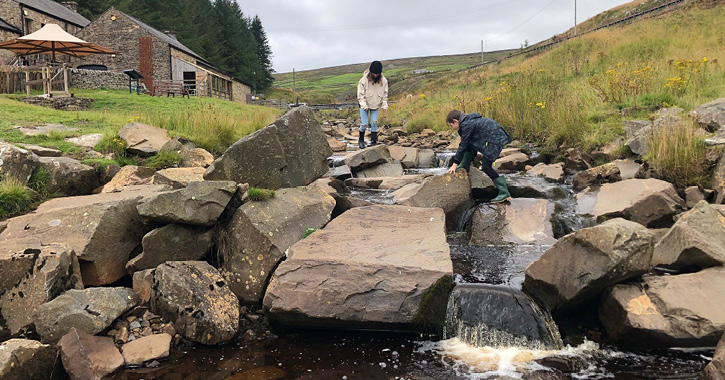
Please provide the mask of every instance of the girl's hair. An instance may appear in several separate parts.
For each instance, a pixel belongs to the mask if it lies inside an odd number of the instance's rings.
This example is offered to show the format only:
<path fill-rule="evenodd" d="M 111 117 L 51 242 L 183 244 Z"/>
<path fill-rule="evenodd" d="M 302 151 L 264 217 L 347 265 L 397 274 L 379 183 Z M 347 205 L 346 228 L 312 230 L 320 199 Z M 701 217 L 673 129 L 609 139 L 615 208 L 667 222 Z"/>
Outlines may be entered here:
<path fill-rule="evenodd" d="M 450 111 L 446 119 L 446 123 L 453 123 L 455 119 L 456 120 L 460 120 L 461 114 L 463 113 L 459 110 L 455 109 L 451 111 Z"/>
<path fill-rule="evenodd" d="M 374 84 L 378 84 L 382 81 L 382 77 L 383 77 L 382 73 L 376 77 L 373 77 L 373 73 L 369 71 L 367 77 L 369 81 L 370 81 Z"/>

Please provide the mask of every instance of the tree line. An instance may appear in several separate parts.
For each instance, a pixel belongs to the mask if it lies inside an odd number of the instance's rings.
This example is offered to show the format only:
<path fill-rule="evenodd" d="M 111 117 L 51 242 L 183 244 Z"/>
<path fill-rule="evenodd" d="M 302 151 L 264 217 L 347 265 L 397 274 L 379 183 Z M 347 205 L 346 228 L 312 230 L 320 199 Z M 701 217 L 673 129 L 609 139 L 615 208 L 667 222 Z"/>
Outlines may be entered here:
<path fill-rule="evenodd" d="M 173 31 L 180 42 L 218 68 L 252 85 L 254 91 L 264 91 L 273 83 L 271 57 L 272 53 L 260 19 L 256 16 L 250 17 L 246 16 L 235 0 L 78 0 L 78 12 L 88 19 L 92 20 L 112 6 L 161 31 Z"/>

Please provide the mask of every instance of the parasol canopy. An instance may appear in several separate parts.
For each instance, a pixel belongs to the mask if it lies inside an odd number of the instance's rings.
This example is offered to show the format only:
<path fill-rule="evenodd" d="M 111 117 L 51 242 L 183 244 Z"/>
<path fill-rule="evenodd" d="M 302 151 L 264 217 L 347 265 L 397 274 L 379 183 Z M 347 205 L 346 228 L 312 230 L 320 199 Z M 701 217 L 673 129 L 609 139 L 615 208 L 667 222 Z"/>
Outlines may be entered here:
<path fill-rule="evenodd" d="M 92 54 L 114 54 L 112 50 L 84 41 L 66 32 L 58 24 L 47 24 L 39 30 L 25 36 L 2 42 L 0 42 L 0 48 L 9 50 L 22 55 L 37 54 L 52 54 L 54 58 L 56 53 L 78 57 L 86 56 Z"/>

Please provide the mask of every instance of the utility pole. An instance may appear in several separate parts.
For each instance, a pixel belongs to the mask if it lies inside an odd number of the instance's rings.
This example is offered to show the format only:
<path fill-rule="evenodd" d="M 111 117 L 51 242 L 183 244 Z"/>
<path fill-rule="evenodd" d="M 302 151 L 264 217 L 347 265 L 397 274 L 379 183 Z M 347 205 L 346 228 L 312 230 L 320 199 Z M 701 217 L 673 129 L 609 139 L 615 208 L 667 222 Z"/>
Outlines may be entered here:
<path fill-rule="evenodd" d="M 295 72 L 295 68 L 293 68 L 293 94 L 295 101 L 295 105 L 298 101 L 296 94 L 296 83 Z"/>
<path fill-rule="evenodd" d="M 481 40 L 481 64 L 485 63 L 484 62 L 484 40 Z"/>
<path fill-rule="evenodd" d="M 574 34 L 576 37 L 577 33 L 577 0 L 574 0 Z"/>

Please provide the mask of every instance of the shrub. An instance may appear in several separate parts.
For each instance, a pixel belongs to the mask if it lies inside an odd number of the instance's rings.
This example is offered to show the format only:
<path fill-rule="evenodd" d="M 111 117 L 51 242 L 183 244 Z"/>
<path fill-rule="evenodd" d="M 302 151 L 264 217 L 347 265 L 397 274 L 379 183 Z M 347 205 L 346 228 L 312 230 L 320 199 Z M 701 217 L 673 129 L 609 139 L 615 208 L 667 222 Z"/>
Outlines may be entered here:
<path fill-rule="evenodd" d="M 648 161 L 655 172 L 662 178 L 681 188 L 707 181 L 705 168 L 704 166 L 706 149 L 703 132 L 692 123 L 682 122 L 670 125 L 666 125 L 655 131 L 648 140 L 650 150 L 643 158 Z"/>
<path fill-rule="evenodd" d="M 173 167 L 177 167 L 183 162 L 183 158 L 177 153 L 172 151 L 162 151 L 155 155 L 146 159 L 144 165 L 151 168 L 158 170 Z"/>
<path fill-rule="evenodd" d="M 43 168 L 39 168 L 34 171 L 29 180 L 28 187 L 37 193 L 43 198 L 49 198 L 50 196 L 48 189 L 48 183 L 50 179 L 50 173 Z"/>
<path fill-rule="evenodd" d="M 249 190 L 249 196 L 250 200 L 255 201 L 262 201 L 276 197 L 275 196 L 275 191 L 267 189 L 262 189 L 251 187 Z"/>
<path fill-rule="evenodd" d="M 9 179 L 0 180 L 0 218 L 5 218 L 28 210 L 31 208 L 34 201 L 35 195 L 32 190 L 16 181 Z"/>

